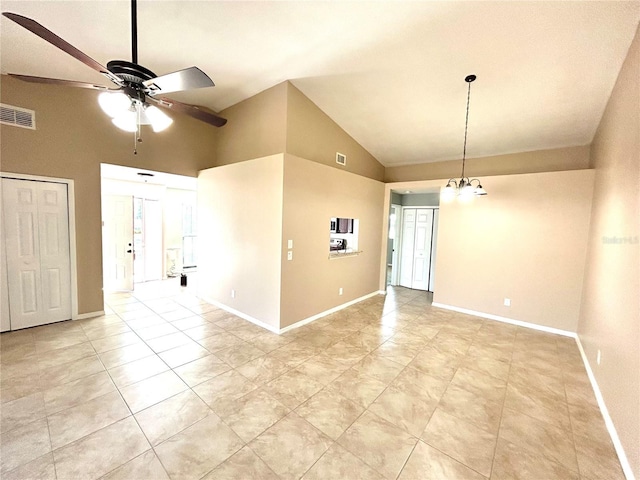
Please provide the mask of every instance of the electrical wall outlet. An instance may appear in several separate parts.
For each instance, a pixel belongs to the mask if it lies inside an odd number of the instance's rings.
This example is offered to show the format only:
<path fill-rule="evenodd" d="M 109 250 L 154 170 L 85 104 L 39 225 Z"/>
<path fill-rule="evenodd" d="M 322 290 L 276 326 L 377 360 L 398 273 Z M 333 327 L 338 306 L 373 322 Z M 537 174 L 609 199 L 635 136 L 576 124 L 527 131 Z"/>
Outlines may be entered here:
<path fill-rule="evenodd" d="M 504 298 L 504 306 L 508 306 L 507 307 L 511 306 L 511 300 L 508 298 Z"/>
<path fill-rule="evenodd" d="M 289 261 L 293 259 L 293 251 L 291 250 L 290 249 L 287 253 L 287 260 L 289 260 Z"/>
<path fill-rule="evenodd" d="M 596 362 L 597 360 L 597 365 L 600 365 L 601 363 L 601 352 L 598 348 L 597 353 L 597 357 Z"/>
<path fill-rule="evenodd" d="M 289 239 L 288 242 L 288 249 L 292 249 L 293 247 L 293 240 Z"/>
<path fill-rule="evenodd" d="M 235 298 L 235 289 L 232 289 L 231 292 L 231 298 Z"/>
<path fill-rule="evenodd" d="M 339 288 L 339 295 L 343 295 L 343 288 Z"/>

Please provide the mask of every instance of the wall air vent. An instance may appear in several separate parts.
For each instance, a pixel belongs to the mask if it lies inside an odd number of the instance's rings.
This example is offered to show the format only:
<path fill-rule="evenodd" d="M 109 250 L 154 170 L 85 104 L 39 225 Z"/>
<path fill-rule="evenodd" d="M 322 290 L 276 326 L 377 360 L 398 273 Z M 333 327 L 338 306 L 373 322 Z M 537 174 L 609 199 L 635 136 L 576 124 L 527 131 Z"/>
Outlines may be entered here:
<path fill-rule="evenodd" d="M 347 161 L 346 155 L 338 152 L 336 154 L 336 163 L 340 164 L 338 165 L 346 166 L 346 159 Z"/>
<path fill-rule="evenodd" d="M 0 123 L 3 124 L 26 128 L 35 130 L 35 111 L 0 103 Z"/>

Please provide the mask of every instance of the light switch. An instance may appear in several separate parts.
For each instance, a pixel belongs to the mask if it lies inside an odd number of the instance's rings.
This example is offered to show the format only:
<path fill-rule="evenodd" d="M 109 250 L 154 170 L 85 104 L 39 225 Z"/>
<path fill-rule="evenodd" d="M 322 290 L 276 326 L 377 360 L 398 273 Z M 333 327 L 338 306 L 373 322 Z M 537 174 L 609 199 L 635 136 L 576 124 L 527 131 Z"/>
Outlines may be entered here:
<path fill-rule="evenodd" d="M 288 249 L 292 249 L 293 247 L 293 240 L 289 239 L 291 240 L 288 240 Z"/>
<path fill-rule="evenodd" d="M 294 251 L 290 250 L 287 253 L 287 260 L 292 260 L 293 258 L 293 252 Z"/>

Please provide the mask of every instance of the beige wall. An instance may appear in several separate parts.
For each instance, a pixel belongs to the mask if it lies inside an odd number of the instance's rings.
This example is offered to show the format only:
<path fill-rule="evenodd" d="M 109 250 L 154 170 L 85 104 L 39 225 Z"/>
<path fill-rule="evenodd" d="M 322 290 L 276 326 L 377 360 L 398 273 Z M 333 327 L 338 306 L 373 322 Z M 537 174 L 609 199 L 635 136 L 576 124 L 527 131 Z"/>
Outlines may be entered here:
<path fill-rule="evenodd" d="M 175 122 L 167 131 L 155 134 L 147 127 L 143 127 L 143 141 L 139 146 L 138 155 L 132 155 L 133 135 L 118 130 L 100 109 L 97 102 L 97 92 L 88 90 L 63 87 L 28 84 L 2 75 L 1 102 L 7 104 L 35 110 L 37 131 L 3 125 L 0 129 L 0 171 L 72 179 L 75 184 L 76 237 L 78 274 L 79 314 L 103 310 L 102 279 L 100 173 L 100 163 L 109 163 L 191 176 L 196 176 L 199 170 L 215 165 L 215 128 L 187 117 L 170 113 Z"/>
<path fill-rule="evenodd" d="M 639 250 L 640 222 L 640 28 L 632 44 L 592 144 L 591 159 L 596 172 L 594 198 L 582 307 L 578 333 L 613 422 L 636 477 L 640 478 L 640 258 Z M 623 238 L 628 243 L 606 243 L 609 237 Z M 601 350 L 601 365 L 596 364 L 597 350 Z"/>
<path fill-rule="evenodd" d="M 384 184 L 355 174 L 345 172 L 287 154 L 285 158 L 282 252 L 281 328 L 378 290 L 379 262 L 384 196 Z M 364 252 L 357 256 L 329 260 L 330 217 L 356 218 L 360 220 L 359 249 Z M 293 240 L 293 261 L 286 261 L 287 242 Z M 343 288 L 343 296 L 338 295 L 339 288 Z"/>
<path fill-rule="evenodd" d="M 217 160 L 216 165 L 224 165 L 263 157 L 284 152 L 286 147 L 287 87 L 287 82 L 283 82 L 222 111 L 220 115 L 227 119 L 228 123 L 218 131 Z"/>
<path fill-rule="evenodd" d="M 434 302 L 573 332 L 577 330 L 593 187 L 593 170 L 574 171 L 487 177 L 483 177 L 483 183 L 488 192 L 488 196 L 474 199 L 470 204 L 441 202 L 435 277 Z M 503 305 L 504 297 L 512 299 L 510 308 Z"/>
<path fill-rule="evenodd" d="M 309 99 L 294 86 L 286 81 L 288 89 L 287 106 L 287 129 L 286 152 L 296 156 L 310 160 L 345 171 L 354 173 L 383 182 L 385 169 L 377 160 Z M 347 156 L 347 163 L 345 167 L 336 164 L 336 151 Z"/>
<path fill-rule="evenodd" d="M 384 167 L 370 154 L 292 84 L 285 81 L 233 106 L 222 111 L 221 115 L 229 120 L 227 125 L 218 132 L 217 165 L 224 165 L 285 152 L 339 169 L 382 181 L 384 176 Z M 342 167 L 335 163 L 336 151 L 347 155 L 347 167 Z"/>
<path fill-rule="evenodd" d="M 198 294 L 201 298 L 214 300 L 269 325 L 275 329 L 279 328 L 280 310 L 280 288 L 281 282 L 280 265 L 282 233 L 283 191 L 283 154 L 268 157 L 205 170 L 198 175 Z M 231 289 L 235 289 L 235 298 L 231 297 Z"/>
<path fill-rule="evenodd" d="M 544 172 L 553 171 L 576 170 L 589 168 L 589 145 L 518 153 L 487 157 L 466 159 L 465 175 L 471 177 Z M 462 164 L 461 160 L 446 161 L 395 167 L 386 167 L 384 182 L 399 182 L 459 177 L 461 172 Z"/>

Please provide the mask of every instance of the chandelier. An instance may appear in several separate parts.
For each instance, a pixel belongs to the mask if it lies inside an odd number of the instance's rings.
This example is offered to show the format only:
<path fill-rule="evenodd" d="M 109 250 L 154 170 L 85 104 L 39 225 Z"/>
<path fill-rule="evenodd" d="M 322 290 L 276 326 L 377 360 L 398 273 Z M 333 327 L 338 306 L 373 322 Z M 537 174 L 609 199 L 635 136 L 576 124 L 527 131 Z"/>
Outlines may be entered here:
<path fill-rule="evenodd" d="M 469 75 L 464 79 L 468 84 L 468 91 L 466 111 L 465 129 L 461 177 L 457 180 L 453 178 L 449 179 L 446 185 L 441 192 L 441 199 L 444 201 L 450 201 L 457 197 L 461 200 L 469 200 L 475 196 L 480 196 L 487 195 L 478 178 L 472 179 L 465 177 L 465 168 L 466 152 L 467 136 L 469 113 L 470 93 L 471 83 L 476 80 L 476 75 Z"/>

